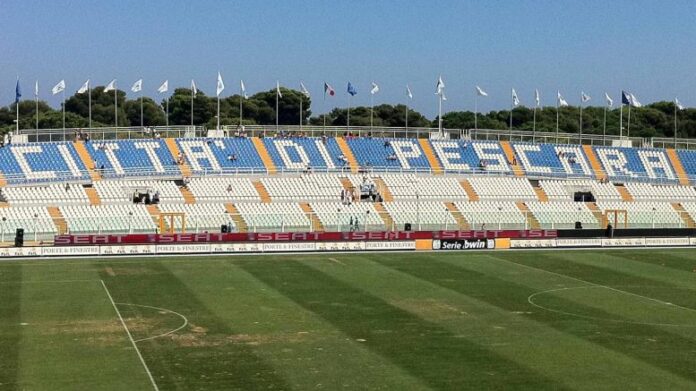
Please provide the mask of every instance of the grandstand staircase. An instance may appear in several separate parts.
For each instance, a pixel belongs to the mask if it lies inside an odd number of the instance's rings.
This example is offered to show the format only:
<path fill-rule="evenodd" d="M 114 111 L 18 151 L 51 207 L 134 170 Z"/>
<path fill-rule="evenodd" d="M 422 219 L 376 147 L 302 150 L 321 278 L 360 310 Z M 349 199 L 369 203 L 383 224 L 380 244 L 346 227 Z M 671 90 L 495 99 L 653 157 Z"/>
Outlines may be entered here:
<path fill-rule="evenodd" d="M 470 230 L 470 224 L 466 220 L 466 219 L 453 202 L 445 202 L 445 206 L 450 212 L 456 221 L 460 230 Z"/>
<path fill-rule="evenodd" d="M 430 144 L 429 139 L 424 138 L 420 138 L 418 141 L 428 161 L 430 166 L 432 169 L 434 174 L 442 174 L 443 170 L 438 159 L 432 149 Z"/>
<path fill-rule="evenodd" d="M 271 157 L 262 140 L 258 137 L 251 137 L 251 140 L 268 173 L 271 174 L 276 174 L 277 170 L 273 161 Z"/>
<path fill-rule="evenodd" d="M 234 204 L 230 203 L 225 203 L 225 207 L 231 218 L 234 222 L 239 232 L 248 232 L 248 226 L 241 216 L 241 214 Z"/>
<path fill-rule="evenodd" d="M 346 141 L 344 137 L 336 137 L 335 140 L 341 152 L 346 158 L 350 167 L 352 173 L 357 173 L 359 166 L 357 161 Z"/>
<path fill-rule="evenodd" d="M 84 189 L 87 196 L 91 205 L 95 206 L 96 205 L 101 205 L 101 200 L 96 189 L 93 187 L 89 186 L 85 186 Z"/>
<path fill-rule="evenodd" d="M 692 228 L 696 227 L 696 223 L 689 213 L 688 213 L 680 203 L 672 203 L 671 205 L 676 212 L 678 212 L 686 227 L 688 228 Z"/>
<path fill-rule="evenodd" d="M 349 178 L 345 177 L 341 177 L 339 178 L 343 187 L 346 191 L 353 191 L 354 187 L 353 183 L 351 182 Z"/>
<path fill-rule="evenodd" d="M 595 202 L 585 202 L 585 204 L 592 213 L 597 220 L 601 228 L 603 225 L 604 219 L 604 215 Z"/>
<path fill-rule="evenodd" d="M 5 187 L 7 184 L 7 182 L 4 176 L 1 172 L 0 175 L 0 187 Z"/>
<path fill-rule="evenodd" d="M 526 216 L 528 229 L 540 229 L 540 224 L 539 222 L 524 202 L 519 202 L 519 200 L 516 204 L 516 205 L 521 212 Z"/>
<path fill-rule="evenodd" d="M 185 204 L 195 204 L 196 202 L 195 198 L 193 194 L 188 187 L 184 186 L 180 186 L 179 189 L 184 199 Z"/>
<path fill-rule="evenodd" d="M 160 216 L 161 212 L 157 205 L 153 204 L 148 204 L 150 205 L 146 205 L 147 210 L 151 216 L 153 221 L 158 228 L 159 228 L 160 224 Z"/>
<path fill-rule="evenodd" d="M 666 149 L 667 155 L 674 168 L 677 177 L 681 185 L 688 186 L 690 185 L 688 176 L 683 167 L 677 153 L 674 149 L 670 148 Z"/>
<path fill-rule="evenodd" d="M 374 206 L 380 217 L 383 221 L 385 225 L 387 231 L 390 231 L 394 229 L 394 222 L 392 218 L 384 206 L 381 202 L 375 202 Z"/>
<path fill-rule="evenodd" d="M 101 179 L 101 174 L 98 172 L 93 159 L 87 150 L 85 145 L 82 140 L 76 140 L 74 143 L 74 147 L 83 164 L 87 169 L 90 175 L 92 181 L 96 181 Z"/>
<path fill-rule="evenodd" d="M 522 177 L 524 176 L 524 172 L 521 165 L 517 161 L 512 147 L 508 141 L 500 141 L 500 144 L 512 169 L 515 176 Z"/>
<path fill-rule="evenodd" d="M 377 188 L 381 196 L 383 201 L 389 202 L 393 202 L 394 198 L 392 194 L 388 188 L 386 184 L 382 178 L 375 177 L 373 180 L 377 186 Z"/>
<path fill-rule="evenodd" d="M 623 184 L 616 184 L 615 186 L 623 201 L 630 202 L 634 201 L 634 199 L 632 196 Z"/>
<path fill-rule="evenodd" d="M 303 202 L 305 203 L 300 203 L 300 207 L 308 218 L 310 219 L 312 228 L 312 232 L 323 232 L 324 230 L 323 225 L 316 214 L 311 207 L 309 203 Z"/>
<path fill-rule="evenodd" d="M 545 192 L 541 187 L 537 185 L 538 186 L 533 186 L 533 188 L 536 194 L 539 201 L 542 202 L 548 202 L 549 200 L 548 196 Z"/>
<path fill-rule="evenodd" d="M 260 180 L 253 180 L 252 183 L 258 194 L 260 198 L 262 203 L 269 203 L 271 202 L 271 198 L 267 190 L 263 184 Z"/>
<path fill-rule="evenodd" d="M 180 152 L 179 148 L 176 142 L 176 139 L 172 138 L 166 138 L 165 143 L 174 160 L 176 160 Z M 192 173 L 191 169 L 185 158 L 183 164 L 177 164 L 183 177 L 190 177 Z"/>
<path fill-rule="evenodd" d="M 463 188 L 467 195 L 469 199 L 469 201 L 479 201 L 480 198 L 469 181 L 465 179 L 463 179 L 459 181 L 459 182 L 462 188 Z"/>
<path fill-rule="evenodd" d="M 602 181 L 606 179 L 606 175 L 591 145 L 583 145 L 582 147 L 584 152 L 587 157 L 595 176 L 598 180 Z"/>
<path fill-rule="evenodd" d="M 67 223 L 59 208 L 51 206 L 52 207 L 47 207 L 47 211 L 52 219 L 55 226 L 56 226 L 58 234 L 67 234 Z"/>

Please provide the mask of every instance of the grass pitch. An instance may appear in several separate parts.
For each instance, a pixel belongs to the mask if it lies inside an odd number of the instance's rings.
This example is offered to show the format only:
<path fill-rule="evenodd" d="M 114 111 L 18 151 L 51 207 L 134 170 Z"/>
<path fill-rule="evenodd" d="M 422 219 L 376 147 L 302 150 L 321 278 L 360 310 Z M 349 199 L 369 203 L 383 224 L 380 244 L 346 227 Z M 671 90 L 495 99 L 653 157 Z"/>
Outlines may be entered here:
<path fill-rule="evenodd" d="M 431 389 L 696 389 L 696 250 L 558 251 L 239 256 L 208 258 L 169 258 L 18 261 L 0 263 L 0 390 L 139 390 L 324 389 L 383 389 L 406 390 Z"/>

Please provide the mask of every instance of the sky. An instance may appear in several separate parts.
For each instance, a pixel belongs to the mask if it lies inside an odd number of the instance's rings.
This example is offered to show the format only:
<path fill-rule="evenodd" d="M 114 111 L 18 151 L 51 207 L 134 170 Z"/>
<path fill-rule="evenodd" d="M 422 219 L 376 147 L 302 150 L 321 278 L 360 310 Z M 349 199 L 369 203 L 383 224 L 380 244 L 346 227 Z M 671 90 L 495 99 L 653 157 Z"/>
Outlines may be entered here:
<path fill-rule="evenodd" d="M 601 105 L 606 90 L 616 101 L 622 88 L 631 92 L 643 103 L 677 98 L 687 106 L 696 106 L 696 0 L 594 0 L 572 1 L 546 0 L 494 0 L 322 1 L 122 0 L 89 1 L 85 0 L 0 0 L 0 106 L 13 103 L 16 78 L 20 78 L 24 99 L 33 99 L 34 80 L 40 81 L 40 98 L 59 108 L 60 96 L 50 96 L 50 89 L 63 78 L 71 95 L 89 78 L 94 85 L 104 85 L 115 78 L 120 89 L 128 90 L 135 81 L 143 77 L 145 95 L 157 98 L 156 88 L 167 78 L 172 87 L 188 87 L 192 78 L 204 92 L 214 96 L 217 71 L 222 73 L 226 86 L 223 96 L 239 93 L 239 79 L 243 79 L 249 93 L 273 89 L 277 79 L 285 87 L 298 89 L 302 80 L 312 94 L 314 114 L 350 104 L 345 84 L 351 82 L 359 89 L 351 105 L 370 105 L 370 82 L 380 85 L 373 103 L 407 103 L 431 119 L 437 114 L 436 80 L 441 74 L 446 86 L 445 111 L 473 110 L 476 84 L 490 94 L 477 100 L 480 112 L 510 108 L 510 88 L 517 89 L 522 105 L 533 106 L 534 88 L 541 91 L 542 105 L 554 106 L 558 89 L 572 106 L 579 103 L 581 90 L 592 96 L 591 104 Z M 322 100 L 324 80 L 333 86 L 338 95 Z M 413 92 L 413 100 L 406 98 L 407 83 Z"/>

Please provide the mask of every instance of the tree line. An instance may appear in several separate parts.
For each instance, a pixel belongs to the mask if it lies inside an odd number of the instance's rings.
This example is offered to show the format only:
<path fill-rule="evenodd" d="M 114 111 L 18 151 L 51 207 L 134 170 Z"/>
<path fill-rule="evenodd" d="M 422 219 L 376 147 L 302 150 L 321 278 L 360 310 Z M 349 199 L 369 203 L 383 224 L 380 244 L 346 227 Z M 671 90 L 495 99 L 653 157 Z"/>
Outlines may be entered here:
<path fill-rule="evenodd" d="M 245 98 L 237 94 L 220 99 L 220 124 L 225 125 L 237 125 L 240 121 L 240 99 L 242 103 L 243 125 L 276 125 L 276 90 L 270 89 Z M 301 119 L 304 124 L 335 126 L 345 126 L 348 121 L 348 108 L 336 108 L 325 114 L 313 115 L 311 108 L 312 99 L 298 91 L 281 87 L 283 98 L 278 101 L 278 120 L 281 125 L 297 125 Z M 143 121 L 146 126 L 161 126 L 166 125 L 165 108 L 169 103 L 169 125 L 191 125 L 191 89 L 178 87 L 171 96 L 158 102 L 148 97 L 143 98 Z M 662 101 L 631 110 L 631 135 L 643 137 L 673 137 L 675 103 Z M 103 86 L 97 86 L 91 90 L 92 127 L 114 126 L 114 91 L 103 93 Z M 89 97 L 87 93 L 71 95 L 65 102 L 66 128 L 83 128 L 89 125 Z M 193 124 L 215 127 L 217 122 L 217 99 L 199 90 L 193 100 Z M 401 127 L 406 126 L 407 106 L 403 105 L 380 104 L 374 107 L 372 122 L 374 126 Z M 141 122 L 141 102 L 139 97 L 129 99 L 124 91 L 117 90 L 118 116 L 118 126 L 139 126 Z M 583 134 L 603 134 L 605 107 L 583 107 Z M 478 129 L 509 129 L 510 110 L 501 110 L 478 114 Z M 63 128 L 62 108 L 54 109 L 44 101 L 39 101 L 38 108 L 39 128 Z M 558 114 L 560 132 L 580 133 L 580 116 L 579 107 L 561 107 Z M 444 128 L 465 129 L 474 128 L 474 113 L 470 111 L 450 111 L 442 116 Z M 696 109 L 678 110 L 678 137 L 696 137 Z M 556 107 L 541 107 L 536 112 L 536 130 L 543 132 L 556 132 Z M 19 104 L 21 129 L 32 129 L 36 127 L 37 106 L 33 100 L 21 100 Z M 534 112 L 532 108 L 518 107 L 512 111 L 512 123 L 515 130 L 531 130 L 534 126 Z M 14 104 L 0 108 L 0 131 L 9 132 L 15 129 L 16 108 Z M 358 106 L 350 108 L 350 124 L 354 126 L 370 126 L 370 107 Z M 438 118 L 430 119 L 408 107 L 408 127 L 438 127 Z M 606 112 L 606 134 L 619 134 L 620 110 L 614 107 Z M 624 108 L 624 129 L 626 125 L 628 109 Z"/>

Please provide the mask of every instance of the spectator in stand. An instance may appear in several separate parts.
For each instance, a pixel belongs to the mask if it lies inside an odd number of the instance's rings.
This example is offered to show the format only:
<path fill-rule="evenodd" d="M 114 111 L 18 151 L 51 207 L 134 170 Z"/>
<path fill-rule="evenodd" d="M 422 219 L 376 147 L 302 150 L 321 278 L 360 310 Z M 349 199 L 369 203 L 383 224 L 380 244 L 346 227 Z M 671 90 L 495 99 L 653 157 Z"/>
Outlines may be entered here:
<path fill-rule="evenodd" d="M 237 160 L 237 158 L 236 154 L 232 153 L 228 155 L 228 161 L 232 161 L 232 162 Z"/>
<path fill-rule="evenodd" d="M 394 161 L 398 159 L 395 153 L 392 153 L 386 157 L 386 160 L 389 161 Z"/>

